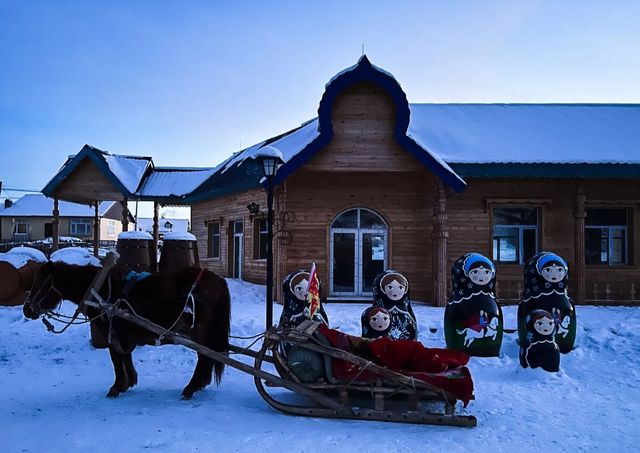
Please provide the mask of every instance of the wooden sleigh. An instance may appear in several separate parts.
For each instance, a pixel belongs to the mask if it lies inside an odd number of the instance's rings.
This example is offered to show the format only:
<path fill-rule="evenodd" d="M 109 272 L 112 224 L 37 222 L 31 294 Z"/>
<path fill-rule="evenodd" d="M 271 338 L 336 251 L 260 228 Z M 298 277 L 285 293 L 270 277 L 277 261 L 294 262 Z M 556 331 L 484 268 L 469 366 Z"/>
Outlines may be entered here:
<path fill-rule="evenodd" d="M 291 414 L 317 417 L 354 419 L 457 426 L 476 426 L 477 421 L 474 416 L 456 414 L 456 399 L 451 393 L 421 380 L 376 364 L 362 357 L 332 346 L 319 331 L 320 323 L 308 320 L 293 328 L 275 328 L 267 332 L 261 349 L 255 359 L 255 369 L 262 369 L 265 361 L 272 361 L 280 376 L 285 380 L 304 390 L 295 392 L 306 397 L 304 402 L 289 403 L 279 400 L 268 391 L 274 385 L 267 379 L 255 378 L 256 388 L 265 401 L 278 410 Z M 324 366 L 324 376 L 315 382 L 302 382 L 299 376 L 291 368 L 285 355 L 283 345 L 293 348 L 300 348 L 320 355 Z M 351 364 L 356 371 L 353 377 L 345 378 L 335 376 L 331 369 L 337 360 Z"/>

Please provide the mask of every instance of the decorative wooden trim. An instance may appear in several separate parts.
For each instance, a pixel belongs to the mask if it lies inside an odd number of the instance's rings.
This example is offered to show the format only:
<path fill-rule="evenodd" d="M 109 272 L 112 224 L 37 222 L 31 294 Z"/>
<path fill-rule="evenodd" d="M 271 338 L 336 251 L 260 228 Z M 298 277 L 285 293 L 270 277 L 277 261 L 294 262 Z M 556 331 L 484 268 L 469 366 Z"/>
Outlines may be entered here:
<path fill-rule="evenodd" d="M 497 205 L 515 207 L 538 207 L 545 206 L 552 207 L 552 199 L 542 199 L 520 198 L 483 198 L 484 206 L 484 212 L 490 210 L 493 205 Z"/>
<path fill-rule="evenodd" d="M 93 247 L 93 252 L 95 257 L 98 257 L 98 252 L 99 252 L 98 248 L 100 235 L 100 231 L 99 208 L 99 202 L 95 200 L 94 205 L 94 225 L 93 238 L 94 242 Z"/>
<path fill-rule="evenodd" d="M 589 199 L 584 202 L 587 207 L 612 207 L 629 208 L 633 208 L 640 205 L 640 200 L 618 199 Z"/>
<path fill-rule="evenodd" d="M 129 224 L 128 219 L 129 215 L 128 204 L 128 198 L 124 197 L 122 201 L 122 230 L 123 232 L 128 231 L 128 226 Z"/>
<path fill-rule="evenodd" d="M 222 216 L 215 218 L 205 219 L 203 223 L 206 226 L 211 223 L 218 223 L 222 226 L 224 218 L 222 217 L 224 216 Z"/>
<path fill-rule="evenodd" d="M 152 251 L 154 259 L 154 263 L 157 269 L 157 258 L 159 235 L 159 203 L 154 200 L 153 211 L 153 236 Z"/>
<path fill-rule="evenodd" d="M 586 197 L 584 193 L 583 187 L 580 183 L 577 188 L 575 195 L 574 224 L 574 269 L 576 285 L 576 304 L 583 304 L 586 298 L 585 287 L 585 241 Z"/>
<path fill-rule="evenodd" d="M 433 297 L 435 305 L 442 307 L 446 305 L 447 283 L 447 244 L 448 234 L 446 207 L 446 193 L 445 186 L 439 178 L 436 182 L 434 194 L 432 242 L 433 248 L 433 260 L 432 269 L 434 280 Z"/>

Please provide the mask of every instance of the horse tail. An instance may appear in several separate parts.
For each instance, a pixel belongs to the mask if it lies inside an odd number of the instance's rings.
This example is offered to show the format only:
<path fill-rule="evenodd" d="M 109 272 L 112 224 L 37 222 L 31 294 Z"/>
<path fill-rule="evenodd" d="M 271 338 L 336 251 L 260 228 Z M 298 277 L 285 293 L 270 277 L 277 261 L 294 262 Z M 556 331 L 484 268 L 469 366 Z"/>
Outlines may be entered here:
<path fill-rule="evenodd" d="M 228 354 L 229 348 L 229 341 L 231 317 L 231 298 L 227 283 L 222 277 L 216 275 L 220 282 L 220 290 L 214 302 L 215 310 L 214 308 L 213 325 L 211 331 L 211 341 L 212 349 L 221 353 Z M 214 368 L 214 374 L 216 386 L 220 384 L 225 366 L 223 362 L 215 361 Z"/>

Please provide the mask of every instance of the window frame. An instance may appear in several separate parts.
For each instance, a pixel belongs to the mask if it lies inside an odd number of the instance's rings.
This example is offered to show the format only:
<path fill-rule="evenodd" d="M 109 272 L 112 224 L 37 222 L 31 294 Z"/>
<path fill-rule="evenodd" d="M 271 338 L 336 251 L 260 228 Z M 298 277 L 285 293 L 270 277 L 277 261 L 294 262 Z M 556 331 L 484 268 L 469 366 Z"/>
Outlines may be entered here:
<path fill-rule="evenodd" d="M 504 204 L 496 203 L 489 205 L 491 222 L 490 235 L 490 247 L 492 259 L 495 263 L 503 265 L 517 265 L 521 266 L 525 264 L 525 260 L 523 256 L 524 248 L 524 230 L 534 230 L 535 246 L 534 255 L 540 251 L 542 247 L 541 240 L 541 233 L 543 226 L 543 206 L 536 204 Z M 518 245 L 516 252 L 516 260 L 512 261 L 503 261 L 499 259 L 499 247 L 494 255 L 495 228 L 517 229 Z M 499 224 L 494 223 L 495 216 L 494 209 L 536 209 L 537 224 L 521 224 L 517 225 Z"/>
<path fill-rule="evenodd" d="M 212 221 L 207 223 L 207 259 L 220 260 L 221 256 L 221 239 L 222 235 L 221 228 L 221 222 L 217 221 Z M 215 255 L 215 249 L 214 245 L 216 241 L 217 238 L 217 255 Z M 218 228 L 218 232 L 216 234 L 214 230 L 215 226 L 219 227 Z"/>
<path fill-rule="evenodd" d="M 254 239 L 253 256 L 254 261 L 266 261 L 267 258 L 268 250 L 265 250 L 265 256 L 263 257 L 261 256 L 262 246 L 262 241 L 268 242 L 268 226 L 266 217 L 255 217 L 253 221 L 253 237 Z M 264 230 L 262 230 L 262 222 L 264 222 Z"/>
<path fill-rule="evenodd" d="M 614 267 L 627 266 L 631 264 L 630 253 L 630 238 L 633 210 L 627 206 L 610 206 L 590 205 L 585 208 L 585 214 L 590 210 L 600 210 L 604 209 L 613 210 L 621 210 L 625 211 L 626 225 L 587 225 L 585 215 L 584 236 L 585 245 L 584 262 L 585 266 L 594 267 Z M 607 229 L 607 262 L 587 263 L 587 229 L 600 230 Z M 616 263 L 611 263 L 611 258 L 613 254 L 613 235 L 614 231 L 624 231 L 624 262 Z"/>
<path fill-rule="evenodd" d="M 69 223 L 69 232 L 70 236 L 87 237 L 91 237 L 93 233 L 93 219 L 81 218 L 70 218 Z M 84 233 L 78 233 L 77 228 L 79 226 L 83 226 L 86 232 Z"/>

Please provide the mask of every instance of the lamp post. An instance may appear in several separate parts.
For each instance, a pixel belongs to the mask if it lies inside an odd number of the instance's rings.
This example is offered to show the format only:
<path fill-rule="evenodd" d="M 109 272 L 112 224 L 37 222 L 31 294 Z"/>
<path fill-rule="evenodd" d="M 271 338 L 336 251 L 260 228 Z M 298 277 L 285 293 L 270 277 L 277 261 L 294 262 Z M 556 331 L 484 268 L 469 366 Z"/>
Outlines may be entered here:
<path fill-rule="evenodd" d="M 279 167 L 283 162 L 283 157 L 281 152 L 277 149 L 268 145 L 259 149 L 254 158 L 262 164 L 262 169 L 266 180 L 267 198 L 267 265 L 266 288 L 266 330 L 270 329 L 273 325 L 273 179 Z"/>

